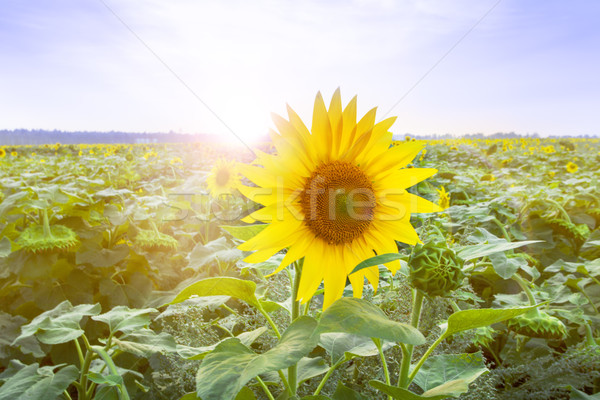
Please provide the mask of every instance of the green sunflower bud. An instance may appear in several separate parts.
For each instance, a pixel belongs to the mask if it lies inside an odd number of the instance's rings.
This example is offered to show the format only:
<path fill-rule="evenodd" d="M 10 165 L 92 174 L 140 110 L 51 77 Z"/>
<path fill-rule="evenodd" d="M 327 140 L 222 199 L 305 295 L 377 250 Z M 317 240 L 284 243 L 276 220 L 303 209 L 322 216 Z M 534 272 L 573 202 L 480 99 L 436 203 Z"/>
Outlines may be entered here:
<path fill-rule="evenodd" d="M 465 276 L 462 270 L 464 261 L 455 254 L 455 252 L 447 247 L 446 243 L 438 243 L 430 242 L 424 245 L 418 245 L 414 247 L 409 260 L 410 272 L 410 281 L 412 286 L 422 291 L 431 297 L 443 297 L 460 287 Z"/>
<path fill-rule="evenodd" d="M 556 339 L 557 340 L 563 339 L 566 335 L 566 329 L 564 324 L 557 318 L 537 309 L 524 314 L 522 314 L 507 321 L 506 324 L 509 330 L 511 330 L 518 334 L 534 338 Z"/>
<path fill-rule="evenodd" d="M 17 243 L 24 249 L 30 252 L 35 253 L 58 251 L 68 251 L 78 245 L 79 241 L 75 232 L 66 226 L 58 225 L 50 226 L 46 232 L 43 225 L 33 225 L 25 229 L 17 239 Z"/>
<path fill-rule="evenodd" d="M 42 225 L 33 225 L 28 227 L 22 232 L 17 240 L 17 244 L 27 251 L 35 253 L 58 251 L 68 251 L 75 247 L 80 243 L 75 232 L 66 226 L 58 225 L 50 225 L 49 220 L 48 211 L 44 209 L 42 212 Z"/>
<path fill-rule="evenodd" d="M 589 235 L 589 227 L 585 224 L 580 224 L 576 225 L 570 222 L 557 218 L 545 221 L 552 227 L 554 232 L 562 235 L 573 240 L 580 245 L 584 243 Z"/>
<path fill-rule="evenodd" d="M 174 238 L 166 234 L 159 232 L 155 230 L 140 230 L 134 239 L 134 243 L 142 248 L 146 250 L 159 250 L 163 251 L 176 250 L 178 246 L 178 241 Z"/>

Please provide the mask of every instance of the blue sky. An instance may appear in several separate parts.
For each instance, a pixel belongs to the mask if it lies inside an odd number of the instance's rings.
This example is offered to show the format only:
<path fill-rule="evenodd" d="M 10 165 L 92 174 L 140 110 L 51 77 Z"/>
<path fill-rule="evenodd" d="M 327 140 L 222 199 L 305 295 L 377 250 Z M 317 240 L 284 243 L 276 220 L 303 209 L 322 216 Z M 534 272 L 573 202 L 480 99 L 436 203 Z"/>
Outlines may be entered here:
<path fill-rule="evenodd" d="M 560 135 L 600 134 L 600 27 L 600 2 L 593 0 L 500 0 L 433 0 L 279 1 L 103 0 L 141 40 L 239 136 L 248 141 L 268 131 L 271 111 L 284 115 L 286 102 L 309 123 L 315 94 L 320 90 L 327 101 L 339 86 L 345 103 L 358 94 L 359 112 L 378 106 L 380 119 L 386 114 L 399 116 L 391 131 L 398 134 L 450 134 L 509 132 Z M 221 122 L 98 0 L 1 0 L 0 5 L 0 129 L 44 129 L 148 132 L 167 131 L 231 135 Z M 407 91 L 495 5 L 492 11 L 406 96 Z"/>

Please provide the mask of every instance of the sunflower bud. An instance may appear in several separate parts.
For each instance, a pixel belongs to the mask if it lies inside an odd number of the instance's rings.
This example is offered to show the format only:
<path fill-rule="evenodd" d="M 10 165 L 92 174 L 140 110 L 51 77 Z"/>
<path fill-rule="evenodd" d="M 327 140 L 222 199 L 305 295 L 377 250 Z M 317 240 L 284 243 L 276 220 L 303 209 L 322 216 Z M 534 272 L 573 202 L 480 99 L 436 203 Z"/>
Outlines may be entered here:
<path fill-rule="evenodd" d="M 24 249 L 33 253 L 40 253 L 56 251 L 68 251 L 80 244 L 77 235 L 70 228 L 60 225 L 51 226 L 45 231 L 43 225 L 34 225 L 25 229 L 18 238 L 17 243 Z"/>
<path fill-rule="evenodd" d="M 554 232 L 555 232 L 573 240 L 579 245 L 583 244 L 586 240 L 589 235 L 589 227 L 585 224 L 580 224 L 576 225 L 570 222 L 557 218 L 545 221 L 552 227 Z"/>
<path fill-rule="evenodd" d="M 178 241 L 174 238 L 166 234 L 159 232 L 155 230 L 140 230 L 136 236 L 134 240 L 135 244 L 146 250 L 156 250 L 163 251 L 176 250 L 178 246 Z"/>
<path fill-rule="evenodd" d="M 414 247 L 409 260 L 410 272 L 410 281 L 412 286 L 422 291 L 431 297 L 443 297 L 460 287 L 465 276 L 462 270 L 464 261 L 456 255 L 452 249 L 449 249 L 445 243 L 438 243 L 430 242 L 424 245 L 418 245 Z"/>
<path fill-rule="evenodd" d="M 534 338 L 556 339 L 557 340 L 563 339 L 566 335 L 566 329 L 564 324 L 557 318 L 537 309 L 524 314 L 522 314 L 507 321 L 506 324 L 509 330 L 511 330 L 518 334 Z"/>

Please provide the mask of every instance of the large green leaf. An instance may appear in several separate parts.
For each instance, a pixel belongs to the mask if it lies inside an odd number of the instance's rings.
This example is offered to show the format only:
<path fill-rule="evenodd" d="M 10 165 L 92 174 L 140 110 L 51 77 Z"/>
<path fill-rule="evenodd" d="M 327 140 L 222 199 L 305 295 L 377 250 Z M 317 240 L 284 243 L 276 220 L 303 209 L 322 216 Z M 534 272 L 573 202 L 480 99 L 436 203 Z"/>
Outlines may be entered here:
<path fill-rule="evenodd" d="M 482 327 L 489 326 L 495 323 L 501 322 L 522 314 L 539 306 L 540 305 L 534 306 L 500 309 L 475 309 L 458 311 L 450 316 L 447 322 L 447 328 L 443 334 L 444 337 L 448 337 L 459 332 Z"/>
<path fill-rule="evenodd" d="M 371 338 L 367 337 L 344 333 L 324 333 L 320 335 L 319 345 L 324 348 L 331 357 L 331 365 L 335 364 L 343 359 L 346 361 L 356 357 L 365 357 L 379 355 L 379 350 Z M 383 347 L 384 351 L 394 346 L 393 342 L 384 342 Z"/>
<path fill-rule="evenodd" d="M 92 319 L 98 321 L 106 323 L 109 327 L 111 334 L 113 334 L 119 331 L 125 333 L 131 333 L 150 324 L 150 314 L 159 312 L 157 310 L 152 308 L 140 309 L 131 309 L 125 306 L 118 306 L 105 313 L 92 317 Z"/>
<path fill-rule="evenodd" d="M 243 252 L 230 244 L 224 236 L 221 237 L 206 244 L 198 243 L 189 255 L 189 263 L 186 268 L 191 269 L 195 271 L 199 271 L 206 266 L 216 262 L 230 264 L 243 258 Z"/>
<path fill-rule="evenodd" d="M 317 321 L 310 317 L 304 316 L 295 320 L 284 333 L 276 346 L 262 354 L 257 354 L 244 345 L 236 338 L 229 339 L 219 344 L 214 351 L 207 355 L 198 369 L 196 384 L 198 396 L 204 399 L 219 399 L 226 400 L 233 399 L 241 389 L 250 379 L 267 372 L 280 370 L 295 364 L 315 347 L 318 341 L 318 337 L 316 333 Z"/>
<path fill-rule="evenodd" d="M 204 279 L 192 284 L 181 291 L 169 304 L 174 304 L 182 302 L 190 298 L 196 297 L 213 296 L 229 296 L 237 298 L 255 307 L 260 308 L 260 304 L 255 294 L 256 284 L 251 281 L 228 277 L 217 277 Z"/>
<path fill-rule="evenodd" d="M 130 251 L 128 246 L 124 244 L 118 245 L 111 248 L 103 248 L 96 244 L 88 243 L 89 247 L 79 250 L 76 254 L 76 260 L 77 264 L 89 264 L 94 267 L 105 268 L 111 267 L 123 260 L 128 256 Z"/>
<path fill-rule="evenodd" d="M 414 381 L 424 391 L 429 394 L 433 393 L 457 396 L 467 391 L 469 384 L 482 374 L 488 371 L 480 352 L 472 354 L 445 354 L 431 357 L 426 360 L 415 376 Z M 444 388 L 452 391 L 441 393 Z"/>
<path fill-rule="evenodd" d="M 444 394 L 422 395 L 418 395 L 413 393 L 406 389 L 388 385 L 380 381 L 372 380 L 368 383 L 373 387 L 390 396 L 395 399 L 400 400 L 441 400 L 445 399 L 450 396 Z"/>
<path fill-rule="evenodd" d="M 502 252 L 512 249 L 518 248 L 530 244 L 543 242 L 540 240 L 533 240 L 514 242 L 508 242 L 504 240 L 499 240 L 499 241 L 492 243 L 481 244 L 465 246 L 458 250 L 457 255 L 465 261 L 490 255 L 495 253 Z"/>
<path fill-rule="evenodd" d="M 323 313 L 320 320 L 318 329 L 320 333 L 333 332 L 347 333 L 370 338 L 379 338 L 393 342 L 397 342 L 415 345 L 419 345 L 425 342 L 424 336 L 416 329 L 410 325 L 397 322 L 389 319 L 381 309 L 365 300 L 356 298 L 341 298 L 336 301 L 326 310 Z"/>
<path fill-rule="evenodd" d="M 15 374 L 6 380 L 4 384 L 0 387 L 0 400 L 28 399 L 35 400 L 57 399 L 68 386 L 78 378 L 79 374 L 77 367 L 70 365 L 63 368 L 56 372 L 53 371 L 60 366 L 38 368 L 40 367 L 35 363 L 22 368 Z"/>
<path fill-rule="evenodd" d="M 250 239 L 255 236 L 268 226 L 268 224 L 252 224 L 254 225 L 234 226 L 229 226 L 223 225 L 220 227 L 226 231 L 234 237 L 241 240 L 246 241 Z"/>
<path fill-rule="evenodd" d="M 47 344 L 54 344 L 65 343 L 80 337 L 84 332 L 79 325 L 81 320 L 85 316 L 91 316 L 99 314 L 101 310 L 100 304 L 82 304 L 74 307 L 67 299 L 53 309 L 45 312 L 37 316 L 28 324 L 23 326 L 21 330 L 21 334 L 13 341 L 13 345 L 18 345 L 21 340 L 29 337 L 34 336 L 41 342 Z"/>
<path fill-rule="evenodd" d="M 231 338 L 226 338 L 221 341 L 212 345 L 199 347 L 193 347 L 181 345 L 177 345 L 177 353 L 182 357 L 191 360 L 201 360 L 209 353 L 215 349 L 222 342 L 230 339 Z M 242 344 L 249 347 L 259 337 L 269 329 L 263 326 L 251 331 L 241 333 L 235 338 L 239 339 Z"/>
<path fill-rule="evenodd" d="M 164 354 L 177 352 L 177 344 L 173 336 L 165 332 L 157 333 L 149 329 L 143 328 L 130 333 L 120 338 L 113 338 L 113 342 L 121 351 L 130 353 L 141 357 L 148 358 L 155 353 L 160 353 Z"/>

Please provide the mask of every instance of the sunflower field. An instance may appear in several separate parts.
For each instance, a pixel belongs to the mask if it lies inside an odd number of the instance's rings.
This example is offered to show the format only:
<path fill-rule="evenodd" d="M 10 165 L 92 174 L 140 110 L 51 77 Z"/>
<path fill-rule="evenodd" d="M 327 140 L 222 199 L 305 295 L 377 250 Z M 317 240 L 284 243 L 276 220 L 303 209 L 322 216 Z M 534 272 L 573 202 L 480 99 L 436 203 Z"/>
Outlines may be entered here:
<path fill-rule="evenodd" d="M 356 96 L 344 105 L 338 90 L 328 104 L 317 94 L 310 126 L 289 107 L 287 117 L 275 116 L 271 140 L 251 149 L 214 143 L 178 144 L 7 146 L 0 148 L 0 399 L 272 399 L 339 400 L 350 399 L 600 399 L 600 143 L 599 139 L 514 139 L 392 140 L 394 118 L 379 120 L 374 109 L 358 116 Z"/>

